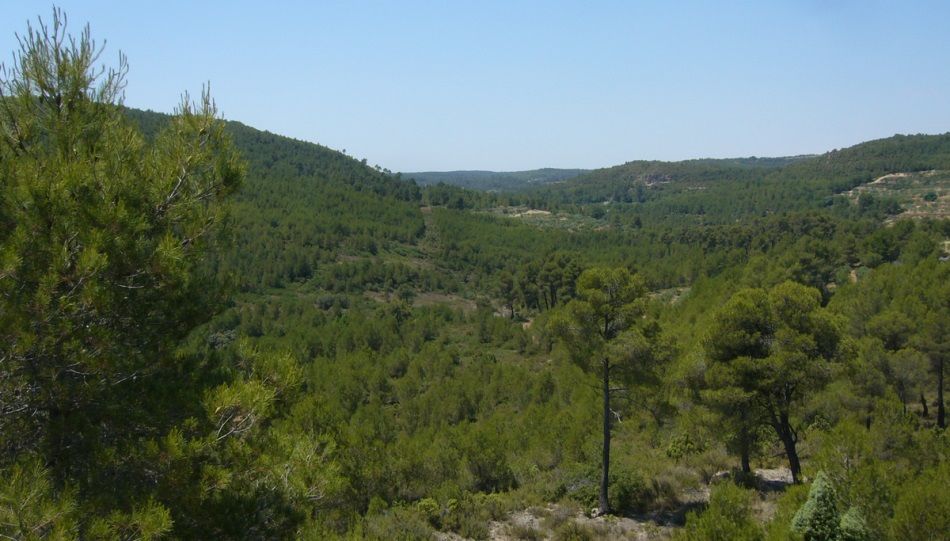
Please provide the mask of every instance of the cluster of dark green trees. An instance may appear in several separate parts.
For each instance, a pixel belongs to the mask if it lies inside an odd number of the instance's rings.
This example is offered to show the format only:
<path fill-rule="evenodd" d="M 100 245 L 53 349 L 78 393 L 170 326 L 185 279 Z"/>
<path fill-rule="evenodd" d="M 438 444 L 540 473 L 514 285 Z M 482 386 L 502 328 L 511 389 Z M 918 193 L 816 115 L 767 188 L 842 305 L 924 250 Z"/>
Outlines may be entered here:
<path fill-rule="evenodd" d="M 554 183 L 579 176 L 588 171 L 579 169 L 564 169 L 545 168 L 534 170 L 509 172 L 469 171 L 430 172 L 405 173 L 405 176 L 414 180 L 421 186 L 426 186 L 442 184 L 462 187 L 470 190 L 487 191 L 517 191 L 535 185 Z"/>
<path fill-rule="evenodd" d="M 756 520 L 757 493 L 727 482 L 715 486 L 706 511 L 691 515 L 677 535 L 689 539 L 928 539 L 950 530 L 944 392 L 950 318 L 950 267 L 942 244 L 950 235 L 950 220 L 881 222 L 900 209 L 887 201 L 851 203 L 839 193 L 888 172 L 948 168 L 948 136 L 895 137 L 816 157 L 629 164 L 588 174 L 575 181 L 507 194 L 479 193 L 444 185 L 424 187 L 324 148 L 219 120 L 207 92 L 171 117 L 121 107 L 123 69 L 98 71 L 99 52 L 86 30 L 72 41 L 58 11 L 50 24 L 29 29 L 0 86 L 0 533 L 12 539 L 129 539 L 426 538 L 439 531 L 480 539 L 511 511 L 550 503 L 607 513 L 666 512 L 679 509 L 681 496 L 733 468 L 739 484 L 754 484 L 752 469 L 785 465 L 797 483 L 776 499 L 773 519 Z M 585 215 L 597 226 L 546 228 L 483 211 L 510 204 L 549 209 L 556 220 Z M 578 525 L 564 524 L 556 536 L 587 535 Z"/>

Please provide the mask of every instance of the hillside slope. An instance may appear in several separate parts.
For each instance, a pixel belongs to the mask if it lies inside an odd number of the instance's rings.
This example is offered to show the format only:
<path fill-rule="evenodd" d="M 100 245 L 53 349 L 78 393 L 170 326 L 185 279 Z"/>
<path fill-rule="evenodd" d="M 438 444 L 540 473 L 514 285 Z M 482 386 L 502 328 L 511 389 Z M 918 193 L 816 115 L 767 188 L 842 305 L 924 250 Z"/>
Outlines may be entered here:
<path fill-rule="evenodd" d="M 679 162 L 630 162 L 623 165 L 597 170 L 560 184 L 536 188 L 525 193 L 524 197 L 537 206 L 552 206 L 606 204 L 631 204 L 620 208 L 652 221 L 680 221 L 688 216 L 691 223 L 727 223 L 743 217 L 822 208 L 835 205 L 847 206 L 846 198 L 836 196 L 885 174 L 950 169 L 950 133 L 939 135 L 899 135 L 813 156 L 766 159 L 712 160 L 695 160 Z"/>
<path fill-rule="evenodd" d="M 457 186 L 468 189 L 487 191 L 516 191 L 531 187 L 555 183 L 571 179 L 588 172 L 583 169 L 565 169 L 543 168 L 534 170 L 507 172 L 500 172 L 476 170 L 467 171 L 421 172 L 403 173 L 407 177 L 413 179 L 422 186 L 426 186 L 441 183 Z"/>
<path fill-rule="evenodd" d="M 255 129 L 238 122 L 229 121 L 227 128 L 248 165 L 247 178 L 235 201 L 233 215 L 235 240 L 232 251 L 222 257 L 224 270 L 234 274 L 243 289 L 278 286 L 288 281 L 308 279 L 322 266 L 348 253 L 374 254 L 391 244 L 413 244 L 424 234 L 424 226 L 419 207 L 421 192 L 414 182 L 376 170 L 342 153 L 317 144 L 309 143 Z M 128 114 L 148 137 L 153 136 L 170 117 L 164 114 L 129 109 Z"/>
<path fill-rule="evenodd" d="M 806 495 L 798 488 L 751 493 L 713 480 L 740 462 L 730 418 L 707 400 L 710 339 L 741 334 L 719 332 L 722 308 L 745 295 L 771 295 L 791 287 L 796 296 L 783 306 L 808 309 L 795 319 L 822 332 L 787 330 L 762 342 L 792 344 L 767 359 L 812 359 L 813 344 L 844 344 L 833 366 L 794 406 L 807 472 L 827 467 L 857 506 L 874 505 L 866 518 L 871 531 L 890 531 L 947 492 L 946 439 L 939 439 L 930 413 L 939 383 L 922 355 L 943 345 L 949 270 L 938 250 L 950 231 L 948 222 L 906 220 L 886 227 L 870 207 L 840 198 L 853 215 L 820 205 L 821 198 L 882 169 L 942 166 L 944 142 L 922 150 L 917 139 L 866 147 L 869 157 L 839 153 L 788 163 L 684 164 L 681 178 L 648 178 L 668 166 L 640 166 L 643 201 L 567 199 L 568 210 L 587 214 L 573 223 L 564 208 L 552 211 L 545 226 L 487 211 L 464 200 L 474 193 L 453 187 L 460 199 L 441 206 L 411 183 L 368 167 L 332 150 L 230 123 L 228 127 L 249 165 L 249 176 L 233 207 L 235 246 L 214 263 L 244 287 L 211 321 L 194 330 L 175 358 L 129 384 L 135 430 L 95 448 L 94 460 L 78 463 L 77 513 L 122 518 L 112 511 L 145 502 L 163 516 L 171 537 L 181 539 L 423 539 L 664 537 L 683 524 L 696 529 L 697 515 L 683 515 L 710 497 L 701 520 L 716 520 L 719 498 L 765 502 L 770 520 L 739 504 L 735 513 L 754 530 L 779 539 Z M 603 405 L 599 374 L 565 346 L 563 316 L 589 302 L 586 269 L 602 265 L 637 273 L 635 314 L 616 351 L 636 351 L 627 400 L 616 400 L 609 496 L 615 515 L 599 521 L 584 515 L 597 502 Z M 760 439 L 747 457 L 753 468 L 775 470 L 788 450 L 766 434 L 775 428 L 756 423 Z M 129 112 L 151 134 L 165 120 L 161 115 Z M 498 205 L 510 195 L 477 193 L 472 198 Z M 890 380 L 896 366 L 907 366 L 913 381 Z M 920 486 L 929 491 L 923 500 L 904 488 Z M 58 497 L 40 475 L 39 492 Z M 129 410 L 116 408 L 115 418 L 129 419 Z"/>

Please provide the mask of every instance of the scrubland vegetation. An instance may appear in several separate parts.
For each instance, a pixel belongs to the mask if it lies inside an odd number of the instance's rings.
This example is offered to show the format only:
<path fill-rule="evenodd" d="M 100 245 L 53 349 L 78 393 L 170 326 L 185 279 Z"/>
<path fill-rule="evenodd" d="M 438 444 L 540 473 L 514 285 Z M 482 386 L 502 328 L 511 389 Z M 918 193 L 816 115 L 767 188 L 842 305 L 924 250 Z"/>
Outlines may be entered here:
<path fill-rule="evenodd" d="M 946 201 L 950 135 L 897 136 L 811 157 L 631 163 L 513 192 L 485 193 L 442 184 L 420 187 L 411 179 L 367 166 L 339 152 L 220 120 L 207 93 L 170 116 L 124 108 L 119 102 L 124 66 L 97 75 L 97 50 L 86 33 L 70 42 L 58 16 L 50 26 L 31 29 L 0 88 L 0 535 L 12 539 L 415 539 L 436 538 L 592 539 L 605 538 L 880 540 L 945 539 L 950 529 L 950 467 L 944 395 L 950 332 L 950 221 L 944 213 L 906 212 L 907 206 Z M 908 179 L 909 195 L 882 188 L 882 176 Z M 766 479 L 764 469 L 782 472 L 781 479 Z"/>

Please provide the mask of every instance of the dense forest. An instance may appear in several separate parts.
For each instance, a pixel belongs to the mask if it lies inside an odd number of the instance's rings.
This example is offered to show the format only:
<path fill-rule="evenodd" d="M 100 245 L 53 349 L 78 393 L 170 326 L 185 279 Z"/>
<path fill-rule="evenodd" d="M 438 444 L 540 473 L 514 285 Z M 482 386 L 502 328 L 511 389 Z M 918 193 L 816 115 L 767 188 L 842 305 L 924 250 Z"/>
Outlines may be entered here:
<path fill-rule="evenodd" d="M 404 176 L 412 179 L 422 186 L 426 186 L 441 183 L 474 190 L 495 191 L 515 191 L 534 186 L 561 182 L 578 176 L 588 171 L 580 169 L 565 169 L 545 168 L 536 170 L 505 172 L 479 171 L 415 172 L 405 173 Z"/>
<path fill-rule="evenodd" d="M 582 539 L 945 540 L 950 530 L 950 453 L 944 395 L 950 331 L 950 135 L 900 135 L 814 156 L 628 163 L 619 166 L 477 191 L 438 182 L 426 186 L 324 147 L 220 119 L 208 92 L 167 115 L 122 107 L 124 64 L 100 74 L 89 29 L 71 41 L 58 15 L 50 26 L 30 27 L 0 84 L 0 532 L 7 539 Z"/>

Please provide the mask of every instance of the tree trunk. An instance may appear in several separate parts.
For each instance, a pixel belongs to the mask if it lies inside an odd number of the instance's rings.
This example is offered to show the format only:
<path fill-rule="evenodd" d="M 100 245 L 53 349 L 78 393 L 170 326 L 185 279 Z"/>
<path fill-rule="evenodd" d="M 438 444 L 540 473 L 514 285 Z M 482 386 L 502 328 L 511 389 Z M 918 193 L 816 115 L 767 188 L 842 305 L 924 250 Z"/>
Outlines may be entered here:
<path fill-rule="evenodd" d="M 610 368 L 609 362 L 606 358 L 602 361 L 603 381 L 603 453 L 602 474 L 600 486 L 599 501 L 599 511 L 602 516 L 610 511 L 608 497 L 610 454 L 611 421 L 610 402 L 610 378 L 609 374 Z"/>
<path fill-rule="evenodd" d="M 796 446 L 796 442 L 791 437 L 784 437 L 782 438 L 788 459 L 793 481 L 796 484 L 800 482 L 800 474 L 801 468 Z"/>
<path fill-rule="evenodd" d="M 942 358 L 937 363 L 937 424 L 941 429 L 946 427 L 945 409 L 944 398 L 944 363 Z"/>
<path fill-rule="evenodd" d="M 928 407 L 927 402 L 923 393 L 922 391 L 920 394 L 920 401 L 922 408 L 922 414 L 924 418 L 929 418 L 929 411 Z"/>
<path fill-rule="evenodd" d="M 779 425 L 775 427 L 777 433 L 783 444 L 788 460 L 794 484 L 800 483 L 800 476 L 801 470 L 800 461 L 797 452 L 797 439 L 791 427 L 787 413 L 781 413 L 779 421 Z"/>
<path fill-rule="evenodd" d="M 741 468 L 742 472 L 747 474 L 751 472 L 750 459 L 751 437 L 747 426 L 742 426 L 740 429 L 740 454 Z"/>
<path fill-rule="evenodd" d="M 742 472 L 747 474 L 751 472 L 750 462 L 749 451 L 747 446 L 743 446 L 741 453 L 741 468 Z"/>

